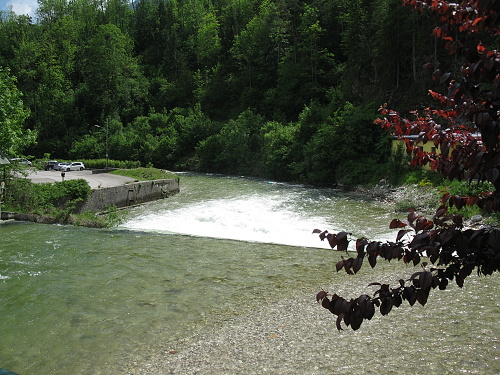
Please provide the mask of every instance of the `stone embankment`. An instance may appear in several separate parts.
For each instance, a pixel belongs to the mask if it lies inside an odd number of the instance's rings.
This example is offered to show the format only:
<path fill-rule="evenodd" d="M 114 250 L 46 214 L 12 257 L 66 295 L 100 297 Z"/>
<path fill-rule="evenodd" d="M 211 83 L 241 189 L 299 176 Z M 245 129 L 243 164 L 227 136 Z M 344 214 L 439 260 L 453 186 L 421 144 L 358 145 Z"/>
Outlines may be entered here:
<path fill-rule="evenodd" d="M 79 212 L 90 211 L 98 212 L 103 211 L 110 205 L 120 208 L 131 206 L 155 200 L 162 199 L 175 194 L 179 192 L 179 178 L 172 178 L 150 181 L 136 182 L 118 186 L 96 189 L 92 190 L 91 195 L 79 210 Z"/>

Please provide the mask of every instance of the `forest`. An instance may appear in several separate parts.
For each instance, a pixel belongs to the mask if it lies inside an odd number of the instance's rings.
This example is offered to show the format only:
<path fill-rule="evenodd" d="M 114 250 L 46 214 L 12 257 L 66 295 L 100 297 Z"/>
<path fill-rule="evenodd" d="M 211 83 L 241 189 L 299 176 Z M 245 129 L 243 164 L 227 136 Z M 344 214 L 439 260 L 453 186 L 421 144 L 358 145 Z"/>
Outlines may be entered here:
<path fill-rule="evenodd" d="M 429 62 L 448 70 L 459 69 L 460 63 L 442 47 L 444 41 L 431 34 L 435 21 L 427 15 L 415 12 L 398 0 L 144 0 L 131 3 L 127 0 L 40 0 L 36 19 L 9 11 L 0 13 L 0 68 L 16 81 L 27 113 L 25 126 L 37 140 L 24 150 L 24 157 L 74 159 L 104 158 L 105 138 L 109 137 L 109 158 L 115 160 L 133 160 L 160 168 L 238 174 L 327 185 L 377 182 L 382 178 L 397 179 L 401 160 L 391 154 L 391 137 L 373 122 L 383 102 L 403 112 L 426 107 L 431 100 L 427 90 L 442 88 L 443 83 L 432 79 L 424 64 Z M 495 42 L 490 38 L 481 39 L 484 44 Z"/>

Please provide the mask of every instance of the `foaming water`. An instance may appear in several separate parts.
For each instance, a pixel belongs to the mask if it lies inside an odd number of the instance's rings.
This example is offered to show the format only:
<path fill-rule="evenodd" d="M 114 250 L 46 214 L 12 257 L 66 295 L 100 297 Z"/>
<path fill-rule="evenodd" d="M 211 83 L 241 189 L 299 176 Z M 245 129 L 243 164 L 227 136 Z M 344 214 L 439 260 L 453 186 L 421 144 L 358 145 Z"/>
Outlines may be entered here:
<path fill-rule="evenodd" d="M 155 202 L 133 210 L 128 220 L 121 226 L 126 229 L 165 232 L 205 237 L 308 247 L 328 247 L 327 243 L 319 241 L 317 235 L 312 235 L 313 229 L 336 231 L 356 229 L 353 236 L 364 236 L 375 239 L 388 239 L 394 236 L 383 219 L 390 215 L 391 208 L 365 198 L 346 195 L 334 189 L 313 189 L 299 185 L 282 184 L 252 179 L 229 177 L 217 177 L 206 175 L 187 175 L 182 178 L 180 194 L 166 200 Z"/>
<path fill-rule="evenodd" d="M 317 238 L 311 239 L 311 233 L 313 228 L 322 223 L 310 218 L 305 218 L 292 212 L 280 209 L 280 203 L 275 200 L 268 200 L 257 197 L 247 197 L 239 199 L 215 200 L 186 205 L 181 208 L 171 210 L 165 205 L 157 208 L 154 212 L 141 215 L 125 223 L 123 228 L 165 232 L 214 238 L 259 242 L 283 244 L 295 246 L 319 246 Z M 149 204 L 148 209 L 154 208 Z"/>

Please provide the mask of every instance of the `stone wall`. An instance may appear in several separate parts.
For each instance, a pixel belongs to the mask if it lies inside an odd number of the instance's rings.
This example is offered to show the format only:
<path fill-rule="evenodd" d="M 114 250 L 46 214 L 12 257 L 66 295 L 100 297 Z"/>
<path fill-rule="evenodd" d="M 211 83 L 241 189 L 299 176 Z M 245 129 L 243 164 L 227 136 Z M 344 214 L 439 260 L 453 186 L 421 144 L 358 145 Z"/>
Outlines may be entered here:
<path fill-rule="evenodd" d="M 130 206 L 164 198 L 179 192 L 179 178 L 171 179 L 165 179 L 132 183 L 120 186 L 106 188 L 96 189 L 92 191 L 91 195 L 84 204 L 80 207 L 79 211 L 82 212 L 90 210 L 95 212 L 104 211 L 108 206 L 113 205 L 119 208 Z"/>

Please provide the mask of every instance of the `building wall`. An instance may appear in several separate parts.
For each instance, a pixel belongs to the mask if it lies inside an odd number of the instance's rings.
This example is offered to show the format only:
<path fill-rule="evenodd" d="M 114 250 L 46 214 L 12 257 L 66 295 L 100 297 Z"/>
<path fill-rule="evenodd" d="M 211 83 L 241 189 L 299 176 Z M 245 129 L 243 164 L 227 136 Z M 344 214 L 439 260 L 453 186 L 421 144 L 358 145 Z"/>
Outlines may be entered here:
<path fill-rule="evenodd" d="M 439 148 L 440 147 L 436 148 L 433 142 L 428 142 L 424 144 L 422 143 L 418 143 L 415 145 L 419 147 L 425 152 L 429 152 L 427 153 L 435 152 L 440 153 Z M 398 151 L 398 148 L 402 147 L 405 155 L 407 155 L 406 152 L 406 146 L 404 141 L 400 139 L 393 139 L 392 142 L 392 152 L 395 153 Z M 429 164 L 425 164 L 427 165 L 422 166 L 422 169 L 426 170 L 430 170 L 431 168 Z M 416 136 L 414 136 L 415 138 L 416 140 Z"/>

